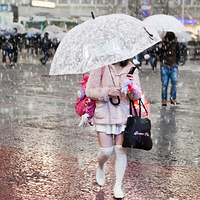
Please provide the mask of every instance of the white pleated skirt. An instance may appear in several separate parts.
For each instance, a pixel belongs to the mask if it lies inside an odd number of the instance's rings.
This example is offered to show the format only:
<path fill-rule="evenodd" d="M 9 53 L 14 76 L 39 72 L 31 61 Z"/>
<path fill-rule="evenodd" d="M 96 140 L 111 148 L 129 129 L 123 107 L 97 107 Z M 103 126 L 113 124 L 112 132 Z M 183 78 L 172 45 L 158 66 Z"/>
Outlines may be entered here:
<path fill-rule="evenodd" d="M 110 134 L 117 135 L 122 133 L 125 129 L 125 125 L 121 125 L 117 124 L 115 125 L 95 125 L 93 126 L 95 131 L 100 132 L 105 132 L 106 134 Z"/>

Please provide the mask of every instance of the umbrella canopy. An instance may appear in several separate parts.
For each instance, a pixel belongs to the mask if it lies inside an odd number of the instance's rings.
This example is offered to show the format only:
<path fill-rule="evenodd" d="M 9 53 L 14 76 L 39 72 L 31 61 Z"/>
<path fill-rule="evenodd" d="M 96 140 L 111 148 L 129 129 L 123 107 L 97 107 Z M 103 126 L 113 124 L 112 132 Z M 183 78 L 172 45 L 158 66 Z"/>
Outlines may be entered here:
<path fill-rule="evenodd" d="M 14 23 L 10 25 L 10 27 L 15 28 L 17 28 L 17 32 L 22 34 L 26 33 L 26 29 L 22 24 L 18 23 Z"/>
<path fill-rule="evenodd" d="M 192 38 L 193 39 L 197 40 L 198 39 L 198 35 L 193 33 L 194 32 L 188 31 L 184 31 L 190 34 Z"/>
<path fill-rule="evenodd" d="M 37 33 L 41 34 L 43 32 L 41 30 L 34 28 L 29 28 L 27 31 L 27 33 L 36 34 Z"/>
<path fill-rule="evenodd" d="M 143 20 L 143 22 L 147 25 L 151 26 L 152 27 L 158 31 L 168 31 L 177 32 L 186 30 L 186 28 L 179 20 L 174 17 L 169 15 L 159 14 L 158 15 L 154 15 L 150 16 Z"/>
<path fill-rule="evenodd" d="M 157 43 L 161 40 L 158 35 L 157 31 L 145 28 L 143 22 L 133 17 L 123 14 L 110 14 L 112 15 L 107 15 L 88 20 L 81 24 L 76 26 L 68 32 L 61 42 L 54 56 L 50 71 L 50 75 L 74 74 L 87 72 L 97 68 L 101 67 L 124 60 L 129 58 L 133 58 L 134 56 L 148 48 Z"/>
<path fill-rule="evenodd" d="M 53 39 L 57 37 L 56 36 L 53 32 L 49 31 L 44 31 L 41 36 L 43 38 L 44 37 L 44 33 L 47 32 L 49 33 L 49 39 Z"/>
<path fill-rule="evenodd" d="M 8 26 L 3 26 L 5 27 L 0 27 L 0 31 L 4 34 L 6 35 L 11 34 L 11 35 L 15 33 L 15 31 L 12 27 Z"/>
<path fill-rule="evenodd" d="M 62 41 L 62 40 L 66 34 L 66 32 L 62 32 L 57 34 L 56 35 L 56 36 L 58 40 L 58 41 Z"/>
<path fill-rule="evenodd" d="M 66 33 L 67 32 L 68 32 L 67 28 L 61 28 L 62 31 Z"/>
<path fill-rule="evenodd" d="M 49 26 L 48 26 L 42 31 L 46 32 L 49 31 L 54 33 L 55 34 L 62 32 L 63 32 L 61 28 L 57 26 L 53 25 Z"/>
<path fill-rule="evenodd" d="M 192 38 L 191 34 L 183 31 L 181 32 L 175 32 L 175 34 L 178 40 L 178 42 L 183 43 L 185 43 L 191 40 L 192 40 Z"/>
<path fill-rule="evenodd" d="M 35 34 L 42 34 L 42 31 L 38 29 L 34 28 L 29 28 L 27 31 L 27 37 L 30 38 L 34 37 Z"/>

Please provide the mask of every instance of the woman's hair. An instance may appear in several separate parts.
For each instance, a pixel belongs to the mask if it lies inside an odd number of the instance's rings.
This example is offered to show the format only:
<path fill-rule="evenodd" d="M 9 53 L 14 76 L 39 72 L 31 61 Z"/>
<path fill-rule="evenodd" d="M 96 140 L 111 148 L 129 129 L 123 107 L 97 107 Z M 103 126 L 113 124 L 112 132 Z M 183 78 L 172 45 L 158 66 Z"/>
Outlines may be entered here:
<path fill-rule="evenodd" d="M 128 66 L 129 60 L 129 59 L 125 60 L 120 62 L 120 66 L 125 67 L 127 64 Z"/>

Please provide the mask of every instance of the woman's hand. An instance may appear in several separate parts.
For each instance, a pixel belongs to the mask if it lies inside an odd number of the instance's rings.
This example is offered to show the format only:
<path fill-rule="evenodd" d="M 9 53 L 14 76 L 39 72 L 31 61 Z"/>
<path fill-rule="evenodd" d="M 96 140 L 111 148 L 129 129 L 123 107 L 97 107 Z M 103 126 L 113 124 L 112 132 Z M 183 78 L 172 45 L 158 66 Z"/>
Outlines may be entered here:
<path fill-rule="evenodd" d="M 114 87 L 116 88 L 111 88 L 108 94 L 109 97 L 115 97 L 120 96 L 121 92 L 121 87 Z"/>

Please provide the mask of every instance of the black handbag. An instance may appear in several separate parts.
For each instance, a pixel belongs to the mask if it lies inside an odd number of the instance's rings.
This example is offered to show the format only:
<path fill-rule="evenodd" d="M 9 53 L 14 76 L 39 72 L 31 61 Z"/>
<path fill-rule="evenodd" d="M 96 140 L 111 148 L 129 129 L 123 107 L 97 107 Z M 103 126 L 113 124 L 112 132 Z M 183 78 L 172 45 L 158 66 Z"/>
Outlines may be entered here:
<path fill-rule="evenodd" d="M 134 105 L 134 103 L 131 99 L 130 102 L 130 115 L 127 119 L 127 124 L 125 129 L 123 142 L 122 147 L 126 147 L 140 149 L 147 150 L 151 150 L 153 145 L 151 137 L 151 121 L 147 118 L 141 118 L 141 105 L 144 108 L 148 117 L 148 113 L 141 99 L 139 101 L 139 116 Z M 132 116 L 132 113 L 131 104 L 133 105 L 135 116 Z"/>

